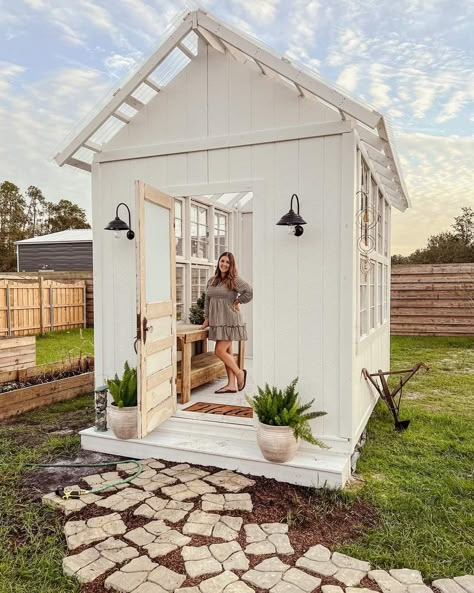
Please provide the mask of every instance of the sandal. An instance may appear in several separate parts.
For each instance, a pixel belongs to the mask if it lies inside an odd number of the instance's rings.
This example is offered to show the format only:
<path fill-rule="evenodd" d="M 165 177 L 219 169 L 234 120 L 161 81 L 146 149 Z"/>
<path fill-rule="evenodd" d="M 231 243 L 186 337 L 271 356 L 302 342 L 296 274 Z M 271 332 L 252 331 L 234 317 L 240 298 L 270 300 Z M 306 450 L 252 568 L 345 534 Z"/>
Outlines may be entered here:
<path fill-rule="evenodd" d="M 242 391 L 245 387 L 246 386 L 247 374 L 247 370 L 245 369 L 243 370 L 244 374 L 244 379 L 242 387 L 238 387 L 238 391 Z"/>
<path fill-rule="evenodd" d="M 214 393 L 218 394 L 233 393 L 237 393 L 237 391 L 236 390 L 226 389 L 221 388 L 221 389 L 216 390 Z"/>

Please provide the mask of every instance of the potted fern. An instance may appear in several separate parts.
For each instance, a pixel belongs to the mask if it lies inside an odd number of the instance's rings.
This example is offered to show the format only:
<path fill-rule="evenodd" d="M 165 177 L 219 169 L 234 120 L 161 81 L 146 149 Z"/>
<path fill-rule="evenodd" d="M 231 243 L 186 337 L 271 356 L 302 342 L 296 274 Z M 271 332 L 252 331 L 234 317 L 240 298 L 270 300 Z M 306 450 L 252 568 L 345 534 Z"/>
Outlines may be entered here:
<path fill-rule="evenodd" d="M 114 379 L 107 380 L 107 385 L 110 393 L 113 399 L 113 403 L 108 410 L 108 415 L 109 425 L 117 438 L 122 439 L 127 439 L 136 438 L 138 434 L 137 429 L 137 372 L 136 368 L 130 368 L 128 362 L 125 362 L 123 375 L 120 379 L 116 373 Z"/>
<path fill-rule="evenodd" d="M 258 394 L 253 397 L 246 396 L 247 401 L 253 409 L 258 418 L 257 437 L 257 442 L 265 459 L 274 462 L 283 462 L 291 460 L 295 455 L 300 441 L 304 440 L 310 443 L 322 447 L 326 446 L 313 436 L 309 421 L 315 418 L 323 416 L 326 412 L 318 411 L 308 412 L 314 401 L 301 405 L 296 387 L 297 377 L 283 390 L 265 384 L 265 389 L 258 388 Z"/>

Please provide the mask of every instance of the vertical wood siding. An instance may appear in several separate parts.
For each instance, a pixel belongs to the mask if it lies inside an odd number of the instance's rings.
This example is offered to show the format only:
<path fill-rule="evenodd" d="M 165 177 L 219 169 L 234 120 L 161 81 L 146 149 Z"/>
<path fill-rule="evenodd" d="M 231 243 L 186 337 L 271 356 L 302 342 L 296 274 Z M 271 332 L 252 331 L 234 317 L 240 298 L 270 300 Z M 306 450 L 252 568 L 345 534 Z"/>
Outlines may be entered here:
<path fill-rule="evenodd" d="M 352 259 L 353 224 L 341 224 L 341 218 L 351 220 L 353 203 L 342 189 L 353 183 L 354 167 L 351 159 L 342 167 L 343 135 L 233 148 L 100 164 L 93 167 L 94 246 L 94 263 L 96 286 L 96 365 L 99 382 L 122 368 L 125 360 L 135 361 L 133 342 L 135 334 L 135 277 L 134 242 L 114 240 L 111 235 L 100 230 L 110 219 L 119 200 L 126 202 L 132 210 L 132 227 L 135 223 L 133 183 L 137 178 L 171 194 L 173 185 L 231 182 L 239 192 L 239 181 L 256 179 L 264 189 L 253 192 L 253 281 L 255 298 L 253 305 L 254 366 L 257 384 L 272 383 L 283 387 L 298 375 L 301 397 L 307 401 L 316 397 L 315 407 L 326 411 L 327 415 L 313 423 L 317 434 L 350 439 L 351 420 L 351 393 L 347 391 L 351 376 L 351 363 L 341 365 L 340 344 L 346 344 L 350 354 L 353 340 L 351 323 L 341 324 L 341 311 L 347 308 L 346 319 L 351 317 L 352 294 L 341 297 L 341 281 L 352 282 L 351 271 L 347 277 L 347 261 Z M 128 146 L 336 120 L 339 116 L 323 105 L 298 96 L 296 92 L 241 64 L 206 47 L 200 57 L 192 63 L 114 138 L 113 148 Z M 299 194 L 302 215 L 308 223 L 303 236 L 297 239 L 275 223 L 288 210 L 292 193 Z"/>

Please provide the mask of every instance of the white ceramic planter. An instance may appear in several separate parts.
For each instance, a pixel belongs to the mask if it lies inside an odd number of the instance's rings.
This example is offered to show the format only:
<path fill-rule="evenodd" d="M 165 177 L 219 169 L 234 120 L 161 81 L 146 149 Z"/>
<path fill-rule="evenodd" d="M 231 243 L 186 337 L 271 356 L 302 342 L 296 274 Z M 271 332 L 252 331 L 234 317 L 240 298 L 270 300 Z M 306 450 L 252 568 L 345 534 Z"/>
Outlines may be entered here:
<path fill-rule="evenodd" d="M 258 421 L 257 430 L 257 442 L 264 457 L 267 461 L 282 463 L 291 460 L 296 454 L 299 444 L 297 440 L 294 436 L 293 431 L 290 427 L 284 426 L 274 426 L 263 424 Z"/>
<path fill-rule="evenodd" d="M 119 408 L 113 404 L 108 407 L 108 422 L 109 426 L 112 430 L 117 438 L 126 440 L 127 439 L 137 438 L 138 434 L 137 419 L 137 406 Z"/>

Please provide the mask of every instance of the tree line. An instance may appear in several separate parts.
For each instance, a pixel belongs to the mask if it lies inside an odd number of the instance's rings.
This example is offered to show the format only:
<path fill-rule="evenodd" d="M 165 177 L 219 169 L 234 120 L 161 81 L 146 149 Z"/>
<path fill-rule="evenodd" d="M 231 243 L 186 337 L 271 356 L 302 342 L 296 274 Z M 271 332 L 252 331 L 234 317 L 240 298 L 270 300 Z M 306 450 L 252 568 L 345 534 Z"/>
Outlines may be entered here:
<path fill-rule="evenodd" d="M 470 263 L 474 262 L 474 210 L 470 207 L 462 207 L 460 215 L 454 218 L 454 222 L 451 226 L 451 230 L 430 236 L 428 239 L 426 247 L 416 250 L 411 254 L 407 256 L 397 255 L 392 256 L 392 264 L 458 263 Z"/>
<path fill-rule="evenodd" d="M 85 211 L 76 204 L 66 199 L 62 199 L 55 203 L 48 201 L 37 186 L 29 186 L 24 195 L 20 188 L 10 181 L 5 181 L 0 184 L 0 272 L 16 271 L 16 249 L 15 242 L 33 237 L 71 229 L 86 229 L 91 227 L 87 221 Z"/>

